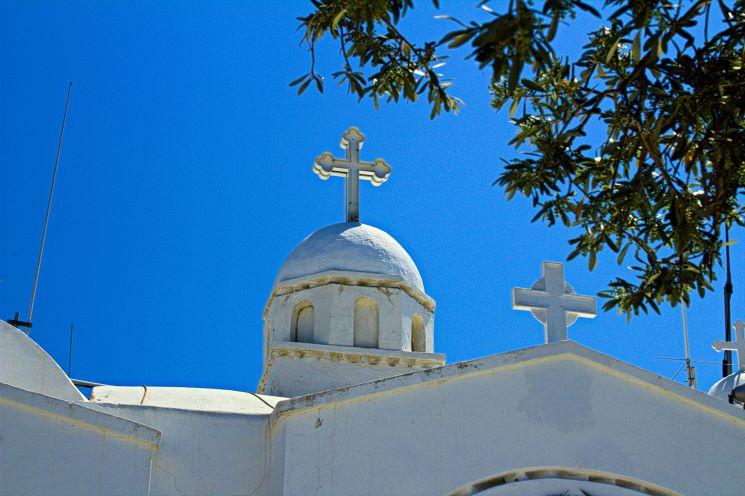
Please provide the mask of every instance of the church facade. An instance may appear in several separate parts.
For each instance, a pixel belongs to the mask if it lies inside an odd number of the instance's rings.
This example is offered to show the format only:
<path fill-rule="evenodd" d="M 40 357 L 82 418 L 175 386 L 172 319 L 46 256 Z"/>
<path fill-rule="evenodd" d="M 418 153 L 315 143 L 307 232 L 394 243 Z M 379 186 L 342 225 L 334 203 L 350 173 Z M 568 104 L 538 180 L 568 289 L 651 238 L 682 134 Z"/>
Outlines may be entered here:
<path fill-rule="evenodd" d="M 384 231 L 359 222 L 358 179 L 382 185 L 392 170 L 381 158 L 369 163 L 358 159 L 365 136 L 353 127 L 342 137 L 343 159 L 324 152 L 313 167 L 319 177 L 343 176 L 346 181 L 346 222 L 321 228 L 301 242 L 281 266 L 264 310 L 264 370 L 256 392 L 137 386 L 95 386 L 86 398 L 48 355 L 23 332 L 0 320 L 0 494 L 5 495 L 436 495 L 587 495 L 600 496 L 745 495 L 745 475 L 736 462 L 745 451 L 745 411 L 726 400 L 741 380 L 742 369 L 712 388 L 712 394 L 701 393 L 568 340 L 566 329 L 578 317 L 594 317 L 595 298 L 578 295 L 563 279 L 561 264 L 544 262 L 542 278 L 530 288 L 514 290 L 513 307 L 531 311 L 544 325 L 546 344 L 450 365 L 435 349 L 435 301 L 428 295 L 416 265 L 400 244 Z"/>

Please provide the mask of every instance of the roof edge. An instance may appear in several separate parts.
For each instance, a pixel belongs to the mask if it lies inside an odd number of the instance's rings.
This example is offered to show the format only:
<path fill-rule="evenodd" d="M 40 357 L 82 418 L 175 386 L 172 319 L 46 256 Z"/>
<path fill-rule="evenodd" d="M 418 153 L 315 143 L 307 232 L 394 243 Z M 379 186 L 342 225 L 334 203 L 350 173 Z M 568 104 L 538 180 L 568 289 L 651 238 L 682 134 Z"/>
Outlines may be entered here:
<path fill-rule="evenodd" d="M 267 363 L 261 376 L 257 390 L 258 394 L 262 394 L 265 384 L 276 358 L 287 355 L 291 358 L 312 357 L 319 360 L 336 361 L 348 361 L 352 364 L 362 360 L 371 363 L 384 363 L 393 368 L 400 368 L 404 370 L 419 370 L 439 367 L 445 364 L 447 355 L 438 353 L 418 352 L 373 348 L 367 348 L 299 342 L 278 342 L 269 346 Z M 275 403 L 275 410 L 282 401 L 287 401 L 283 399 Z"/>
<path fill-rule="evenodd" d="M 159 447 L 161 436 L 161 431 L 143 424 L 91 408 L 85 403 L 74 403 L 42 394 L 21 389 L 4 383 L 0 383 L 0 404 L 4 403 L 14 407 L 57 419 L 68 419 L 68 422 L 87 428 L 106 431 L 124 440 L 138 444 L 147 445 L 154 449 Z"/>
<path fill-rule="evenodd" d="M 739 410 L 726 403 L 703 392 L 693 390 L 683 385 L 572 341 L 566 340 L 517 350 L 400 375 L 366 383 L 288 399 L 279 402 L 273 413 L 278 416 L 287 415 L 307 409 L 338 402 L 347 401 L 374 394 L 380 394 L 420 384 L 436 383 L 444 380 L 457 379 L 514 365 L 547 361 L 567 356 L 625 377 L 652 388 L 660 390 L 680 400 L 706 409 L 716 414 L 725 416 L 731 420 L 745 422 L 745 410 Z"/>
<path fill-rule="evenodd" d="M 435 311 L 436 303 L 434 299 L 409 284 L 402 276 L 363 272 L 330 270 L 275 283 L 262 313 L 262 317 L 265 318 L 271 303 L 275 297 L 303 290 L 331 284 L 339 284 L 353 286 L 396 288 L 402 290 L 431 312 Z"/>

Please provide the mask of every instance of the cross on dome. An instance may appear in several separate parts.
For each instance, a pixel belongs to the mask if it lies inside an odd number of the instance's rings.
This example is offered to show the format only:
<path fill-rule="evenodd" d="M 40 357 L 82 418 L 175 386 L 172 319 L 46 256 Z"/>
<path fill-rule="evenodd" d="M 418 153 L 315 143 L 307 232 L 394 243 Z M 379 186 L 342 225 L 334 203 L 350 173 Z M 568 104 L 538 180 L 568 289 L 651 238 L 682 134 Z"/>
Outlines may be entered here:
<path fill-rule="evenodd" d="M 344 177 L 346 184 L 345 196 L 346 212 L 346 222 L 359 222 L 359 180 L 369 180 L 375 186 L 379 186 L 388 179 L 392 168 L 381 158 L 375 159 L 372 163 L 359 161 L 359 153 L 365 140 L 364 134 L 356 127 L 350 127 L 344 134 L 340 143 L 340 147 L 345 150 L 345 159 L 335 158 L 330 152 L 324 152 L 314 160 L 313 170 L 321 179 L 325 180 L 332 176 Z"/>
<path fill-rule="evenodd" d="M 713 348 L 718 351 L 729 350 L 736 351 L 738 355 L 738 365 L 740 370 L 745 369 L 745 322 L 738 320 L 731 326 L 735 329 L 736 337 L 735 341 L 727 341 L 717 340 L 712 345 Z"/>
<path fill-rule="evenodd" d="M 544 335 L 546 344 L 567 339 L 567 327 L 573 324 L 579 317 L 594 318 L 596 314 L 596 300 L 595 296 L 577 295 L 568 283 L 564 282 L 563 269 L 562 263 L 544 261 L 542 265 L 542 277 L 528 289 L 524 288 L 513 288 L 512 295 L 512 309 L 530 311 L 536 319 L 544 324 Z"/>

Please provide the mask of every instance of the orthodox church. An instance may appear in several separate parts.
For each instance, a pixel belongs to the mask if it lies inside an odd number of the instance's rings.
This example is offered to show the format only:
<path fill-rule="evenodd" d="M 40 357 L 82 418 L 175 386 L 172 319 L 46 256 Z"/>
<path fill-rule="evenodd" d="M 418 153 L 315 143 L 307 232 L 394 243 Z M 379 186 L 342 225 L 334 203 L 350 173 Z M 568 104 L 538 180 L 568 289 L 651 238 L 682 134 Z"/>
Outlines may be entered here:
<path fill-rule="evenodd" d="M 343 159 L 326 152 L 315 160 L 313 171 L 323 179 L 340 175 L 346 182 L 346 222 L 323 227 L 304 239 L 287 257 L 278 272 L 263 313 L 263 372 L 256 393 L 192 388 L 94 385 L 86 398 L 49 355 L 20 330 L 0 320 L 0 495 L 434 495 L 527 496 L 745 495 L 745 474 L 737 463 L 745 451 L 745 413 L 738 401 L 738 386 L 745 383 L 745 324 L 738 323 L 736 342 L 714 344 L 719 349 L 738 349 L 741 368 L 704 394 L 568 340 L 567 329 L 577 318 L 595 316 L 595 298 L 578 294 L 564 281 L 561 263 L 544 262 L 540 279 L 530 287 L 513 290 L 513 308 L 530 311 L 543 324 L 545 344 L 450 365 L 434 347 L 436 302 L 429 296 L 415 263 L 400 244 L 383 230 L 358 222 L 358 181 L 381 185 L 392 172 L 386 161 L 361 162 L 360 152 L 365 136 L 353 127 L 342 136 Z"/>

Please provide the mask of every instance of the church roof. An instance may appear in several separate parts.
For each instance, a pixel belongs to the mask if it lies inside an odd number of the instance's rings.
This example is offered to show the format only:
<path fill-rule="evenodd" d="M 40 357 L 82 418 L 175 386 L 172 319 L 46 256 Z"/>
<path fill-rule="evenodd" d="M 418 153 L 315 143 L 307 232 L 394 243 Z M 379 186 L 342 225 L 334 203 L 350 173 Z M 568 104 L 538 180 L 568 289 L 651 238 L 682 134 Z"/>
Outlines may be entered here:
<path fill-rule="evenodd" d="M 271 413 L 278 402 L 284 398 L 238 391 L 200 388 L 133 386 L 98 386 L 93 389 L 90 399 L 91 403 L 145 406 L 207 412 L 235 413 L 253 415 L 265 415 Z"/>
<path fill-rule="evenodd" d="M 88 429 L 94 427 L 98 430 L 115 434 L 119 437 L 155 446 L 159 445 L 161 437 L 161 432 L 151 427 L 104 412 L 97 411 L 86 406 L 86 402 L 79 400 L 59 399 L 40 392 L 27 390 L 0 382 L 0 397 L 3 401 L 4 405 L 19 413 L 14 418 L 21 419 L 21 411 L 38 413 L 55 419 L 71 426 L 82 426 Z M 26 424 L 20 420 L 14 430 L 20 428 L 33 429 L 34 423 Z"/>
<path fill-rule="evenodd" d="M 423 293 L 424 289 L 421 276 L 413 260 L 398 242 L 386 232 L 372 226 L 359 223 L 352 222 L 329 225 L 313 233 L 302 241 L 287 257 L 280 268 L 275 284 L 280 285 L 288 281 L 301 279 L 331 271 L 363 273 L 373 275 L 400 277 L 406 284 Z"/>
<path fill-rule="evenodd" d="M 618 377 L 622 377 L 647 389 L 654 389 L 661 395 L 703 408 L 714 414 L 732 416 L 745 422 L 745 411 L 702 392 L 692 390 L 686 386 L 591 349 L 570 340 L 566 340 L 508 352 L 468 361 L 455 363 L 439 367 L 383 379 L 376 381 L 289 399 L 278 403 L 275 409 L 275 414 L 281 415 L 286 412 L 318 407 L 325 405 L 388 392 L 418 384 L 434 383 L 463 378 L 470 375 L 510 369 L 517 366 L 526 366 L 559 359 L 577 360 L 586 364 L 603 369 Z"/>
<path fill-rule="evenodd" d="M 29 391 L 68 401 L 78 401 L 83 399 L 82 395 L 55 361 L 35 342 L 28 335 L 4 321 L 0 320 L 0 383 L 8 384 Z"/>

